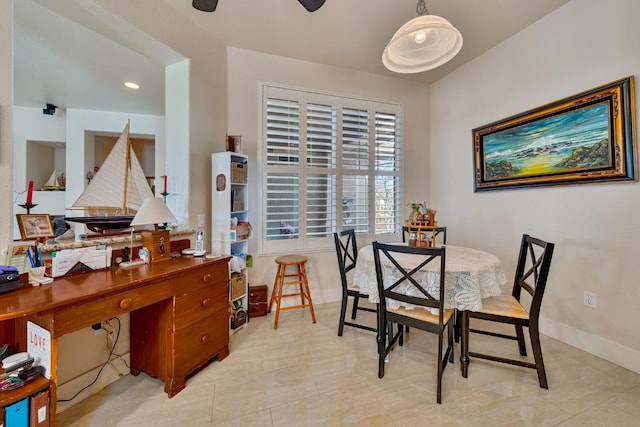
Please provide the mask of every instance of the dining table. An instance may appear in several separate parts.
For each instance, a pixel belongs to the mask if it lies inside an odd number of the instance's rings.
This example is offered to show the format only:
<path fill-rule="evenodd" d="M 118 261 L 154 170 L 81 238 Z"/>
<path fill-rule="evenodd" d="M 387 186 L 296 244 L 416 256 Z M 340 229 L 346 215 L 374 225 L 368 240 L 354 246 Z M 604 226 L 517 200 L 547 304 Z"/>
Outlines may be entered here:
<path fill-rule="evenodd" d="M 501 295 L 503 286 L 507 283 L 506 277 L 500 260 L 494 255 L 485 251 L 466 247 L 450 245 L 442 245 L 446 248 L 445 265 L 445 307 L 466 310 L 477 311 L 482 309 L 482 299 Z M 367 245 L 359 249 L 352 283 L 359 286 L 361 293 L 367 294 L 370 302 L 375 303 L 379 302 L 375 264 L 373 252 L 373 245 Z M 439 263 L 429 263 L 418 272 L 417 281 L 429 291 L 440 284 Z M 384 261 L 385 257 L 381 257 L 385 286 L 392 284 L 402 274 L 388 260 Z M 416 255 L 402 253 L 395 256 L 400 265 L 412 268 L 418 264 L 410 259 Z M 407 283 L 400 292 L 410 295 L 420 296 L 419 292 L 412 283 Z M 410 309 L 414 307 L 406 303 L 401 303 L 395 300 L 387 300 L 387 304 L 392 308 L 403 306 Z M 400 245 L 406 245 L 406 243 L 396 243 Z"/>

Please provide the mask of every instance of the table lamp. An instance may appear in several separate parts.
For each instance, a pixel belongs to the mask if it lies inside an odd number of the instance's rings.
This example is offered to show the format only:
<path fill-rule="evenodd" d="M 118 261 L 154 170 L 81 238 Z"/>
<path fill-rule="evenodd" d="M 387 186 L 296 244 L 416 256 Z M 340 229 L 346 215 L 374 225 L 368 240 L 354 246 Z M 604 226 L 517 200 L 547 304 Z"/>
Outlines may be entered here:
<path fill-rule="evenodd" d="M 147 225 L 154 225 L 154 230 L 144 230 L 141 232 L 142 238 L 142 245 L 149 250 L 150 258 L 150 263 L 171 259 L 170 254 L 170 242 L 169 231 L 165 229 L 159 229 L 157 224 L 172 223 L 176 223 L 177 220 L 161 198 L 149 197 L 144 199 L 140 208 L 131 222 L 130 226 Z"/>

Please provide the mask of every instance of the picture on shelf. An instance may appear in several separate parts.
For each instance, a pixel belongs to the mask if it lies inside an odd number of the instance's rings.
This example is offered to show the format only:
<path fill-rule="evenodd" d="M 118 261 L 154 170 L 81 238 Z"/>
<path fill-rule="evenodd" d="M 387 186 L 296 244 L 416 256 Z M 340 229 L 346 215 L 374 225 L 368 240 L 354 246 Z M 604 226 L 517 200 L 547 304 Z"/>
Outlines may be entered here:
<path fill-rule="evenodd" d="M 18 224 L 22 240 L 39 238 L 54 237 L 54 231 L 50 216 L 47 214 L 16 214 Z"/>

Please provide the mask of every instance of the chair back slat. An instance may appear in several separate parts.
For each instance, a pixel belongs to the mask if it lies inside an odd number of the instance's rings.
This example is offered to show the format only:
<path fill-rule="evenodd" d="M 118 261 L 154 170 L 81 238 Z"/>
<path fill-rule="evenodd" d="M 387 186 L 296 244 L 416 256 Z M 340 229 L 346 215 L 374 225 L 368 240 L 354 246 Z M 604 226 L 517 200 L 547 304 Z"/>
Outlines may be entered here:
<path fill-rule="evenodd" d="M 446 254 L 446 248 L 442 247 L 434 248 L 423 248 L 374 242 L 373 247 L 380 303 L 385 307 L 388 299 L 424 307 L 438 309 L 441 317 L 443 312 L 445 291 L 444 282 L 445 277 L 444 273 Z M 398 259 L 399 254 L 412 255 L 408 257 L 404 255 L 401 263 Z M 428 277 L 435 280 L 428 284 L 424 283 Z M 424 271 L 428 267 L 428 272 Z"/>
<path fill-rule="evenodd" d="M 354 229 L 350 229 L 334 233 L 334 240 L 338 262 L 339 270 L 341 276 L 342 286 L 346 289 L 348 285 L 347 273 L 356 267 L 356 265 L 358 252 L 356 238 Z"/>
<path fill-rule="evenodd" d="M 521 299 L 522 289 L 531 296 L 531 302 L 529 306 L 530 317 L 539 316 L 540 308 L 545 289 L 550 268 L 551 261 L 555 245 L 537 238 L 524 234 L 522 240 L 516 270 L 512 295 L 522 303 Z"/>

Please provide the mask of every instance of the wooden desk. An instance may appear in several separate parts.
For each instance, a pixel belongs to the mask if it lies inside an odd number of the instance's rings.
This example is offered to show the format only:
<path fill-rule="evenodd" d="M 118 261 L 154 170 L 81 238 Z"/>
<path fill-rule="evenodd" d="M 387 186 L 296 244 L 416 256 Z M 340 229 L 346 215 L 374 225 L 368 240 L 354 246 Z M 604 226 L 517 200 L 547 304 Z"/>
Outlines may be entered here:
<path fill-rule="evenodd" d="M 183 256 L 172 260 L 125 269 L 119 267 L 55 279 L 53 283 L 37 287 L 23 285 L 17 290 L 0 296 L 0 342 L 11 344 L 14 350 L 26 352 L 26 324 L 28 319 L 51 331 L 51 381 L 55 384 L 57 380 L 58 339 L 66 334 L 126 313 L 130 313 L 131 359 L 130 373 L 136 375 L 143 371 L 165 382 L 164 390 L 171 398 L 185 387 L 185 377 L 215 357 L 220 361 L 229 354 L 229 312 L 228 297 L 229 275 L 228 255 L 213 260 Z M 51 387 L 51 416 L 53 422 L 56 412 L 56 385 Z M 13 393 L 10 397 L 0 395 L 0 401 L 21 400 L 20 389 L 4 393 Z"/>

